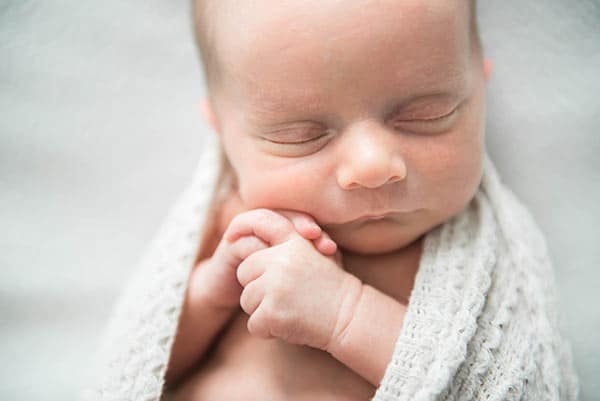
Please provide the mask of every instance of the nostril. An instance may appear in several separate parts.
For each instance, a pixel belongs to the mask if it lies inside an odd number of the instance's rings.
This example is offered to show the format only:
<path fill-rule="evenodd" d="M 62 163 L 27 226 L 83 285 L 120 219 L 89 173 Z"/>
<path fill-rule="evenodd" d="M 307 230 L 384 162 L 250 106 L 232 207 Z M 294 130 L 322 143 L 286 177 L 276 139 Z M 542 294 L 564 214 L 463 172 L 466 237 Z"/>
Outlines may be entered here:
<path fill-rule="evenodd" d="M 397 176 L 392 176 L 388 181 L 388 183 L 392 183 L 400 181 L 403 179 L 401 176 L 399 176 L 395 175 Z"/>
<path fill-rule="evenodd" d="M 338 182 L 341 188 L 348 190 L 359 188 L 377 188 L 389 184 L 401 181 L 404 179 L 404 176 L 399 175 L 395 175 L 391 176 L 386 179 L 382 175 L 376 174 L 372 176 L 363 175 L 358 177 L 358 174 L 340 174 L 338 177 Z"/>
<path fill-rule="evenodd" d="M 406 178 L 407 168 L 402 158 L 398 157 L 387 158 L 383 157 L 364 157 L 360 160 L 351 160 L 338 167 L 336 172 L 337 180 L 340 187 L 349 190 L 359 188 L 377 188 L 384 185 L 401 181 Z"/>

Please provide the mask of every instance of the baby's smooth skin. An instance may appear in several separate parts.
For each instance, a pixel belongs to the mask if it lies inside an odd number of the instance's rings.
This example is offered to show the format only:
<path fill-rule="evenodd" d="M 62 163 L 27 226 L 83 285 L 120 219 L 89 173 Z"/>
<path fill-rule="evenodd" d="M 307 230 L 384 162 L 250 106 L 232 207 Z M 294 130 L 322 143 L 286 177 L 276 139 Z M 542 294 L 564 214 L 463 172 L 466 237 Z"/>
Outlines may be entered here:
<path fill-rule="evenodd" d="M 215 253 L 193 271 L 166 379 L 177 400 L 368 400 L 373 395 L 392 356 L 419 263 L 424 234 L 463 210 L 474 196 L 481 178 L 485 84 L 490 69 L 471 33 L 469 2 L 464 0 L 322 1 L 295 0 L 272 2 L 221 1 L 215 10 L 216 42 L 223 67 L 221 83 L 204 110 L 221 141 L 235 178 L 236 186 L 221 210 L 217 233 L 221 241 L 210 250 Z M 219 276 L 224 260 L 237 260 L 228 275 Z M 337 257 L 333 256 L 329 236 L 337 245 Z M 221 292 L 236 276 L 238 283 Z M 321 227 L 312 229 L 307 229 L 313 220 Z"/>

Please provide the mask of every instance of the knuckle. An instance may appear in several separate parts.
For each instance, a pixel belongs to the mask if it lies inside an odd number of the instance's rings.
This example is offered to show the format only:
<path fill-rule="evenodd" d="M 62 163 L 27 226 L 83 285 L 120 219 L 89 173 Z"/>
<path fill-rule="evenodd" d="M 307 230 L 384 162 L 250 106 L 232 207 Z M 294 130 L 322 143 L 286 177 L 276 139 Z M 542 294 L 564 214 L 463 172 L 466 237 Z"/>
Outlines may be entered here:
<path fill-rule="evenodd" d="M 269 220 L 278 218 L 279 216 L 278 214 L 271 210 L 266 208 L 259 208 L 253 210 L 247 213 L 251 213 L 258 219 L 259 219 L 267 221 Z"/>
<path fill-rule="evenodd" d="M 248 331 L 251 335 L 255 336 L 259 333 L 260 323 L 257 318 L 255 312 L 249 319 L 247 323 L 247 327 Z"/>
<path fill-rule="evenodd" d="M 287 340 L 291 336 L 291 332 L 293 332 L 294 326 L 294 320 L 288 315 L 280 311 L 279 313 L 273 314 L 269 323 L 270 330 L 278 337 Z"/>
<path fill-rule="evenodd" d="M 251 335 L 263 338 L 267 338 L 270 337 L 270 330 L 264 315 L 259 312 L 260 308 L 249 318 L 247 325 L 248 330 Z"/>
<path fill-rule="evenodd" d="M 282 269 L 277 269 L 271 270 L 266 271 L 265 276 L 269 293 L 273 297 L 276 302 L 281 301 L 282 295 L 284 291 L 284 286 L 282 274 L 278 271 Z"/>
<path fill-rule="evenodd" d="M 309 214 L 302 212 L 298 212 L 298 214 L 300 218 L 312 223 L 315 222 L 315 219 Z"/>
<path fill-rule="evenodd" d="M 259 218 L 266 222 L 277 224 L 289 224 L 289 220 L 280 212 L 265 208 L 255 209 L 258 213 Z"/>
<path fill-rule="evenodd" d="M 223 238 L 225 239 L 229 239 L 232 234 L 233 233 L 237 231 L 243 226 L 245 218 L 243 213 L 241 214 L 235 215 L 229 223 L 224 233 Z"/>
<path fill-rule="evenodd" d="M 292 222 L 296 229 L 304 227 L 308 227 L 316 225 L 316 221 L 311 215 L 301 212 L 293 212 L 293 214 L 285 216 Z"/>
<path fill-rule="evenodd" d="M 267 220 L 277 216 L 276 213 L 269 209 L 265 208 L 258 208 L 256 209 L 249 210 L 238 214 L 233 217 L 229 225 L 229 226 L 234 228 L 245 225 L 252 221 L 259 220 Z"/>
<path fill-rule="evenodd" d="M 254 236 L 247 236 L 241 238 L 238 242 L 236 250 L 240 258 L 244 259 L 248 257 L 253 253 L 263 248 L 263 243 L 259 239 Z"/>
<path fill-rule="evenodd" d="M 281 214 L 291 219 L 310 219 L 310 215 L 307 214 L 303 212 L 297 211 L 280 211 Z"/>
<path fill-rule="evenodd" d="M 250 306 L 249 303 L 249 294 L 247 290 L 244 290 L 241 295 L 240 298 L 240 305 L 243 310 L 247 313 L 249 313 L 248 311 Z"/>
<path fill-rule="evenodd" d="M 231 220 L 229 226 L 230 227 L 234 227 L 240 225 L 241 222 L 243 222 L 246 216 L 247 212 L 243 212 L 243 213 L 236 214 Z"/>
<path fill-rule="evenodd" d="M 266 305 L 264 309 L 263 310 L 263 321 L 265 325 L 271 328 L 279 327 L 280 323 L 280 317 L 278 311 Z"/>
<path fill-rule="evenodd" d="M 250 272 L 250 266 L 252 266 L 248 263 L 248 259 L 247 259 L 241 263 L 238 267 L 236 271 L 236 276 L 238 280 L 239 283 L 244 287 L 247 283 L 247 277 L 249 276 Z"/>
<path fill-rule="evenodd" d="M 245 275 L 240 265 L 237 270 L 236 273 L 236 277 L 240 285 L 244 286 L 245 282 Z"/>

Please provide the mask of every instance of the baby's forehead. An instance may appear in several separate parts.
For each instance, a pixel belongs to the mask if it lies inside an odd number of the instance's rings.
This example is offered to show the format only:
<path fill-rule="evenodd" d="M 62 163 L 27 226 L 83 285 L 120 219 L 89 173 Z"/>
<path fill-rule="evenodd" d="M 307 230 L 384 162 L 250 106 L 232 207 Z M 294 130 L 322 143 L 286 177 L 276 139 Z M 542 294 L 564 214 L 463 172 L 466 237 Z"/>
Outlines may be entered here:
<path fill-rule="evenodd" d="M 235 61 L 248 57 L 267 56 L 276 58 L 291 47 L 301 43 L 318 45 L 324 50 L 323 57 L 332 57 L 330 50 L 353 47 L 357 36 L 367 36 L 380 38 L 373 46 L 385 46 L 391 42 L 410 41 L 419 42 L 441 28 L 449 32 L 467 27 L 470 13 L 468 2 L 463 0 L 433 0 L 411 1 L 394 0 L 384 1 L 364 0 L 334 1 L 298 0 L 271 2 L 241 2 L 229 0 L 223 2 L 215 9 L 217 21 L 215 35 L 215 42 L 227 66 L 239 65 Z"/>
<path fill-rule="evenodd" d="M 245 91 L 236 94 L 243 97 L 285 93 L 293 101 L 306 98 L 322 99 L 322 94 L 340 94 L 339 90 L 351 83 L 360 91 L 360 85 L 368 86 L 361 94 L 385 88 L 392 80 L 401 88 L 409 88 L 417 75 L 424 91 L 441 83 L 462 81 L 467 62 L 463 56 L 469 46 L 468 20 L 469 10 L 466 1 L 436 0 L 410 1 L 352 1 L 344 2 L 324 1 L 322 7 L 311 7 L 311 0 L 284 2 L 285 6 L 265 8 L 261 1 L 257 8 L 224 10 L 221 18 L 227 17 L 218 41 L 228 86 L 246 86 Z M 373 3 L 374 7 L 359 7 L 367 3 Z"/>

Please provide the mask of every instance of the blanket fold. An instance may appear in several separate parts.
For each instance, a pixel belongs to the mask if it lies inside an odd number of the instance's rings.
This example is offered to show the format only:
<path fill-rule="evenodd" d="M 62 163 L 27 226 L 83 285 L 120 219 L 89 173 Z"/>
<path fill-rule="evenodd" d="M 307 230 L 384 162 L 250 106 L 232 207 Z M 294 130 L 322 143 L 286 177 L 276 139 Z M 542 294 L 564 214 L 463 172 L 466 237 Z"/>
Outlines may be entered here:
<path fill-rule="evenodd" d="M 401 331 L 396 343 L 393 356 L 373 399 L 377 401 L 418 400 L 577 400 L 578 384 L 573 368 L 570 346 L 564 335 L 562 315 L 557 303 L 553 269 L 542 233 L 528 211 L 502 183 L 489 156 L 484 153 L 482 180 L 475 197 L 463 211 L 426 234 L 422 256 Z M 84 400 L 123 401 L 159 401 L 163 392 L 164 377 L 189 276 L 201 241 L 209 207 L 216 189 L 221 155 L 216 139 L 207 138 L 205 150 L 190 184 L 174 205 L 134 271 L 114 309 L 96 357 L 94 380 L 83 392 Z"/>

